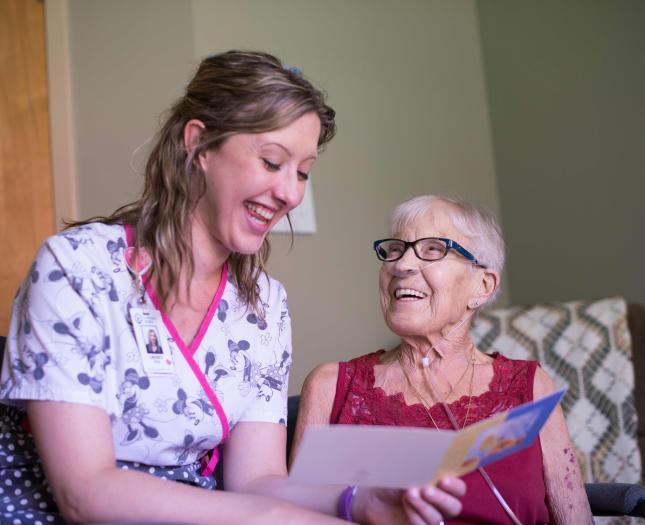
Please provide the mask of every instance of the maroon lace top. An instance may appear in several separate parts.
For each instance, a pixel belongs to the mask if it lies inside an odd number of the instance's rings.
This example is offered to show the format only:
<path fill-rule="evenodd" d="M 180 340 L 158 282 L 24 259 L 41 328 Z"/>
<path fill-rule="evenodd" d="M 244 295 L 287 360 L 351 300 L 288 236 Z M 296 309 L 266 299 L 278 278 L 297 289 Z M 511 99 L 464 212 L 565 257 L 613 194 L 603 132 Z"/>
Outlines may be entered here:
<path fill-rule="evenodd" d="M 382 350 L 349 361 L 340 363 L 335 397 L 330 420 L 330 424 L 393 425 L 402 426 L 435 427 L 422 404 L 406 405 L 402 392 L 389 396 L 379 387 L 375 387 L 374 366 L 379 363 Z M 546 495 L 540 442 L 538 438 L 530 447 L 487 466 L 486 470 L 498 489 L 523 525 L 549 523 L 549 514 L 545 501 Z M 537 362 L 533 361 L 510 360 L 496 353 L 493 357 L 493 376 L 488 390 L 481 395 L 472 397 L 470 410 L 468 414 L 468 425 L 497 413 L 531 400 L 533 396 L 533 383 Z M 513 524 L 478 471 L 463 476 L 467 486 L 467 494 L 462 500 L 463 510 L 459 517 L 445 522 L 450 525 L 465 524 Z M 448 404 L 461 428 L 468 408 L 468 395 Z M 442 405 L 436 404 L 429 410 L 440 429 L 453 429 Z"/>

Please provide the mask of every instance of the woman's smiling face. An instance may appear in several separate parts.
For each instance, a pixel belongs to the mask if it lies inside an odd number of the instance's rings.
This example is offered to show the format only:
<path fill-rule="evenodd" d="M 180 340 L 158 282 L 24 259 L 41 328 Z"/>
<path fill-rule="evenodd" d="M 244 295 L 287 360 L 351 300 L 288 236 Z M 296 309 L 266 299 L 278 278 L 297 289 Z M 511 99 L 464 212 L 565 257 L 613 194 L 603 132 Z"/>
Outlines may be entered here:
<path fill-rule="evenodd" d="M 460 321 L 467 313 L 469 304 L 477 292 L 479 269 L 454 250 L 449 250 L 445 258 L 432 262 L 424 261 L 417 258 L 410 247 L 398 261 L 382 263 L 379 281 L 381 306 L 387 326 L 399 336 L 427 336 L 434 333 L 440 333 L 443 329 Z M 448 212 L 448 204 L 439 203 L 395 236 L 406 241 L 429 237 L 440 237 L 452 239 L 469 250 L 472 242 L 455 227 Z"/>
<path fill-rule="evenodd" d="M 233 252 L 244 254 L 256 253 L 270 229 L 303 199 L 308 176 L 316 159 L 321 125 L 319 117 L 314 113 L 306 113 L 285 127 L 272 131 L 254 134 L 236 134 L 227 139 L 218 149 L 201 154 L 198 160 L 205 175 L 206 190 L 197 206 L 193 225 L 204 229 L 226 254 Z"/>

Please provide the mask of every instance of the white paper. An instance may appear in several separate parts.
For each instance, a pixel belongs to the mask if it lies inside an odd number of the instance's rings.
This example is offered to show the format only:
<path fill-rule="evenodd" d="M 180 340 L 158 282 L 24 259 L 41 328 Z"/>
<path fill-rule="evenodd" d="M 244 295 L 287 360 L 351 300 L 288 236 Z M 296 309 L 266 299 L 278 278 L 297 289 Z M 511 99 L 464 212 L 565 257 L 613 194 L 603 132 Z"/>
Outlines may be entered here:
<path fill-rule="evenodd" d="M 461 475 L 504 458 L 530 445 L 566 391 L 560 390 L 542 398 L 520 405 L 468 426 L 459 432 L 426 428 L 383 426 L 355 426 L 351 425 L 313 426 L 306 429 L 300 448 L 291 469 L 290 478 L 294 483 L 359 485 L 401 488 L 435 482 L 444 474 Z"/>
<path fill-rule="evenodd" d="M 290 482 L 306 484 L 326 484 L 359 485 L 400 488 L 427 483 L 438 468 L 456 433 L 451 431 L 432 431 L 422 428 L 370 426 L 333 425 L 307 428 L 300 448 L 290 471 Z"/>

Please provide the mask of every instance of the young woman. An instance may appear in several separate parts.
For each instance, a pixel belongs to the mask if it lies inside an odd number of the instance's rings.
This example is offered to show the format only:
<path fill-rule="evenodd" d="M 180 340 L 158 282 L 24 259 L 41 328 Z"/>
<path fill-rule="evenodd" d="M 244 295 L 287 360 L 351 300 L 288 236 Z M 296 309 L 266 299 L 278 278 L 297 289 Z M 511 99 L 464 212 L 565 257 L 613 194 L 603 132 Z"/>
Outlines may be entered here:
<path fill-rule="evenodd" d="M 285 452 L 287 382 L 291 359 L 290 320 L 284 287 L 263 272 L 269 250 L 266 236 L 272 226 L 300 202 L 319 151 L 335 134 L 334 113 L 322 96 L 300 73 L 284 68 L 278 59 L 263 53 L 233 51 L 205 58 L 158 134 L 145 171 L 145 185 L 141 198 L 110 215 L 76 224 L 45 242 L 16 298 L 0 380 L 0 400 L 14 407 L 3 409 L 0 455 L 1 517 L 8 523 L 168 522 L 185 523 L 336 523 L 336 507 L 342 488 L 310 489 L 287 486 Z M 407 513 L 423 513 L 436 506 L 449 514 L 460 505 L 452 494 L 441 492 L 435 499 L 423 500 Z M 213 471 L 222 442 L 225 456 L 224 491 L 214 491 Z M 159 353 L 145 351 L 149 331 L 158 334 Z M 390 508 L 403 508 L 401 498 L 386 494 Z"/>

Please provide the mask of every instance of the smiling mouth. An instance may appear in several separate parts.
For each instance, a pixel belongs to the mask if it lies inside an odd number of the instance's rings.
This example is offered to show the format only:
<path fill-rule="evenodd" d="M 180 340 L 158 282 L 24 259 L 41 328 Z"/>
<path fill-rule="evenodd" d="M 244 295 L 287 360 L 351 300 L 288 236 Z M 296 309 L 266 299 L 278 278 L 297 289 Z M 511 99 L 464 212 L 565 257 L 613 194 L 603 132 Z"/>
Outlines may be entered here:
<path fill-rule="evenodd" d="M 423 299 L 427 297 L 427 293 L 408 288 L 397 288 L 394 293 L 394 297 L 398 300 L 411 301 Z"/>
<path fill-rule="evenodd" d="M 250 213 L 252 219 L 263 224 L 267 224 L 274 218 L 275 212 L 267 208 L 256 203 L 246 202 L 245 205 L 246 208 Z"/>

